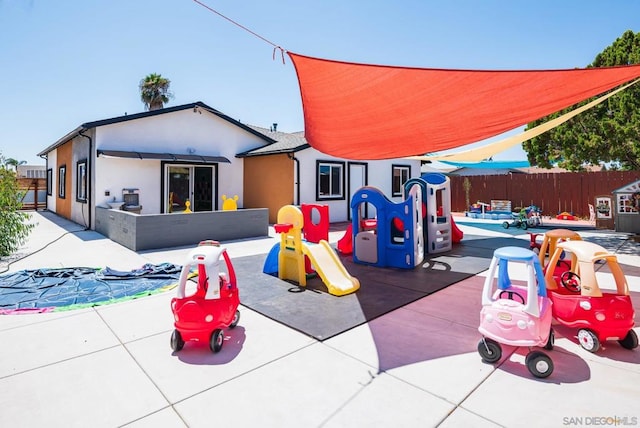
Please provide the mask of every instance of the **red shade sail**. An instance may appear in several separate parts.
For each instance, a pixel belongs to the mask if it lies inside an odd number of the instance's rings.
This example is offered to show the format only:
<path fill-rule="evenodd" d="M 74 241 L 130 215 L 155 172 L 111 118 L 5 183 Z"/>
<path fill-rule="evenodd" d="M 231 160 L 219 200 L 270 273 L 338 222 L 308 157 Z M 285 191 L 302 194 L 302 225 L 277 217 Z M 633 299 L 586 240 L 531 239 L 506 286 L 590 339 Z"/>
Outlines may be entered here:
<path fill-rule="evenodd" d="M 455 148 L 501 134 L 595 96 L 640 76 L 640 65 L 617 67 L 561 70 L 486 71 L 414 68 L 350 63 L 309 57 L 287 52 L 294 64 L 299 81 L 305 122 L 305 137 L 311 146 L 326 154 L 348 159 L 385 159 L 425 154 Z"/>

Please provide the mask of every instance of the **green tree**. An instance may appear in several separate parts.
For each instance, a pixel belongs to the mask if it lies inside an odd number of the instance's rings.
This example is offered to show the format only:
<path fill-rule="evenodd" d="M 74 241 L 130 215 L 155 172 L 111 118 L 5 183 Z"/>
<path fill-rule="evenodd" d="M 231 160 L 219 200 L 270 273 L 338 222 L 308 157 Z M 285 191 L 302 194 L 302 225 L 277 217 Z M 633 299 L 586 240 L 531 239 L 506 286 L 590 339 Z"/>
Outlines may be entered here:
<path fill-rule="evenodd" d="M 169 99 L 173 98 L 173 94 L 170 91 L 170 80 L 161 76 L 160 74 L 153 73 L 148 75 L 140 81 L 139 86 L 141 100 L 145 106 L 145 110 L 153 110 L 162 109 Z"/>
<path fill-rule="evenodd" d="M 15 172 L 7 167 L 7 162 L 0 154 L 0 257 L 8 256 L 15 252 L 24 242 L 35 225 L 27 222 L 30 218 L 29 214 L 20 210 L 22 203 L 23 192 L 19 190 L 18 183 Z"/>
<path fill-rule="evenodd" d="M 585 165 L 598 165 L 604 162 L 613 163 L 613 169 L 628 170 L 640 170 L 640 82 L 613 96 L 606 101 L 573 118 L 561 125 L 541 135 L 523 143 L 523 148 L 527 153 L 529 162 L 533 165 L 549 168 L 554 164 L 572 171 L 584 170 Z M 636 64 L 640 63 L 640 33 L 634 33 L 629 30 L 608 47 L 603 50 L 588 67 L 603 67 Z M 567 112 L 567 109 L 528 124 L 527 130 Z M 592 100 L 586 100 L 578 105 L 583 105 Z"/>

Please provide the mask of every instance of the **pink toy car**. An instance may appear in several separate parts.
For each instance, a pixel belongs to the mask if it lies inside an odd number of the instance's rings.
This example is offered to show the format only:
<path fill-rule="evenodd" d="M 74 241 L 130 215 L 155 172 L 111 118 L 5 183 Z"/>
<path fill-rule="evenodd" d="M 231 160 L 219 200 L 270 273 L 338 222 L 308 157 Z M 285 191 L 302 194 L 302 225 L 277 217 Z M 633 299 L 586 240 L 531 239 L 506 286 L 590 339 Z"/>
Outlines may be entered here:
<path fill-rule="evenodd" d="M 625 277 L 615 255 L 595 243 L 576 240 L 574 241 L 560 242 L 551 257 L 549 265 L 554 265 L 560 257 L 562 252 L 566 252 L 571 255 L 571 267 L 558 278 L 549 270 L 546 274 L 547 289 L 553 304 L 553 316 L 560 323 L 571 328 L 576 328 L 578 341 L 585 350 L 596 353 L 605 340 L 617 340 L 621 346 L 627 349 L 635 349 L 638 345 L 638 337 L 633 329 L 635 314 Z M 595 272 L 600 271 L 608 270 L 613 278 L 609 281 L 616 289 L 602 290 Z M 604 283 L 606 277 L 602 276 L 599 282 Z"/>
<path fill-rule="evenodd" d="M 549 350 L 553 349 L 554 335 L 551 325 L 552 318 L 551 301 L 547 296 L 543 273 L 538 256 L 531 250 L 518 247 L 503 247 L 495 250 L 483 288 L 479 331 L 483 336 L 477 348 L 482 360 L 489 363 L 497 362 L 502 356 L 501 344 L 516 346 L 534 347 L 539 346 Z M 525 361 L 527 368 L 532 375 L 539 378 L 547 378 L 552 372 L 554 367 L 551 358 L 543 351 L 530 351 L 527 355 Z M 509 277 L 509 266 L 517 263 L 523 264 L 527 273 L 526 285 L 513 284 Z"/>
<path fill-rule="evenodd" d="M 177 297 L 172 299 L 171 306 L 175 320 L 174 324 L 175 328 L 171 337 L 171 347 L 176 353 L 182 349 L 186 341 L 192 341 L 208 342 L 211 350 L 215 352 L 221 351 L 224 341 L 223 328 L 234 328 L 238 323 L 241 313 L 237 310 L 239 303 L 239 296 L 234 269 L 226 250 L 220 246 L 217 241 L 203 241 L 189 253 L 187 263 L 183 266 L 177 290 Z M 191 267 L 197 264 L 198 274 L 198 279 L 195 293 L 187 296 L 186 285 L 191 273 Z M 220 271 L 220 255 L 224 260 L 226 273 Z"/>

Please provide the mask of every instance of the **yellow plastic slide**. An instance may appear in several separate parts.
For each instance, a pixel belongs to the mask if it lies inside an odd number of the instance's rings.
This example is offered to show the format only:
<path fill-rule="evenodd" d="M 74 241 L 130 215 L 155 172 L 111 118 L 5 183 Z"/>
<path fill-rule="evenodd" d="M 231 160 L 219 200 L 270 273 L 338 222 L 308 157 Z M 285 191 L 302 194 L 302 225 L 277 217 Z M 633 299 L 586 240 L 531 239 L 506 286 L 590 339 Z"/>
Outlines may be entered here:
<path fill-rule="evenodd" d="M 351 276 L 347 271 L 343 264 L 327 241 L 322 240 L 317 244 L 302 243 L 302 251 L 304 255 L 308 256 L 313 266 L 327 287 L 330 294 L 340 296 L 354 292 L 359 289 L 360 284 L 357 278 Z"/>

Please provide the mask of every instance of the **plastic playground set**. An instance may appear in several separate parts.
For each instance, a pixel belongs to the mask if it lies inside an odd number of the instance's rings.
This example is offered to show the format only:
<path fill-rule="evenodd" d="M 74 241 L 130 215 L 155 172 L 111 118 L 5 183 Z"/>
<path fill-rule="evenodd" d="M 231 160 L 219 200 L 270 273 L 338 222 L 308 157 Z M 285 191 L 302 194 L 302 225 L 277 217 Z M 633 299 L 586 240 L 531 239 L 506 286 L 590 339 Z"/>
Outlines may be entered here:
<path fill-rule="evenodd" d="M 425 252 L 438 253 L 450 250 L 452 242 L 459 242 L 464 234 L 455 226 L 450 210 L 450 196 L 449 179 L 441 174 L 428 174 L 422 177 L 409 180 L 404 187 L 405 200 L 399 203 L 392 202 L 378 189 L 364 186 L 352 197 L 351 206 L 353 220 L 338 244 L 338 251 L 344 255 L 352 255 L 354 262 L 376 267 L 414 268 L 423 261 Z M 215 241 L 203 241 L 190 252 L 182 269 L 177 289 L 177 295 L 171 302 L 175 328 L 170 341 L 174 352 L 180 351 L 188 341 L 208 343 L 212 352 L 220 351 L 224 342 L 224 329 L 236 327 L 239 320 L 238 306 L 240 302 L 234 267 L 224 247 Z M 280 236 L 280 242 L 273 246 L 264 263 L 263 273 L 272 275 L 277 274 L 278 278 L 305 288 L 308 276 L 318 275 L 331 295 L 342 296 L 356 292 L 360 287 L 360 282 L 348 272 L 334 248 L 328 244 L 329 213 L 327 205 L 302 204 L 300 208 L 292 205 L 283 206 L 279 211 L 274 229 Z M 197 269 L 197 283 L 193 278 L 193 268 Z"/>
<path fill-rule="evenodd" d="M 425 253 L 433 254 L 450 251 L 453 243 L 458 243 L 463 238 L 463 234 L 455 224 L 451 212 L 450 183 L 448 177 L 439 173 L 429 173 L 417 178 L 409 179 L 404 185 L 405 200 L 399 203 L 392 202 L 378 189 L 366 186 L 358 190 L 351 199 L 352 221 L 344 236 L 338 243 L 337 250 L 344 254 L 353 254 L 354 262 L 381 267 L 393 267 L 411 269 L 422 263 Z"/>
<path fill-rule="evenodd" d="M 352 221 L 337 245 L 338 252 L 344 255 L 352 255 L 354 262 L 372 266 L 412 269 L 423 262 L 425 253 L 437 253 L 451 250 L 452 243 L 461 241 L 463 234 L 454 223 L 451 210 L 449 179 L 442 174 L 430 173 L 407 181 L 404 186 L 405 199 L 398 203 L 391 201 L 379 189 L 369 186 L 362 187 L 353 196 L 351 202 Z M 280 243 L 273 246 L 265 262 L 263 272 L 267 274 L 277 274 L 280 279 L 292 281 L 302 286 L 306 285 L 307 275 L 319 274 L 330 294 L 341 296 L 355 292 L 360 286 L 359 281 L 349 274 L 335 251 L 328 243 L 329 214 L 327 205 L 302 204 L 300 209 L 294 206 L 284 206 L 279 210 L 275 230 L 281 237 Z M 319 221 L 312 221 L 314 213 L 318 215 Z"/>
<path fill-rule="evenodd" d="M 277 215 L 278 222 L 274 227 L 276 232 L 280 234 L 280 243 L 275 245 L 270 253 L 272 257 L 277 256 L 277 270 L 279 279 L 295 281 L 301 286 L 306 286 L 306 279 L 308 274 L 317 273 L 322 279 L 330 294 L 339 296 L 351 293 L 359 289 L 360 285 L 358 280 L 350 275 L 337 255 L 326 239 L 319 239 L 321 235 L 314 235 L 320 228 L 312 227 L 310 232 L 306 236 L 312 240 L 302 240 L 302 231 L 305 226 L 305 217 L 299 208 L 289 205 L 281 208 Z M 320 223 L 328 238 L 328 220 L 324 216 Z M 304 211 L 309 217 L 314 206 L 305 206 Z M 268 258 L 265 264 L 265 270 L 272 270 L 266 267 L 274 262 Z M 314 224 L 310 220 L 307 224 Z"/>

